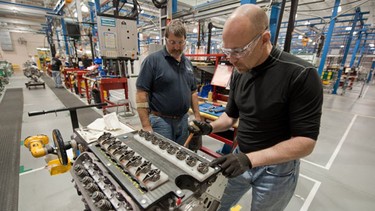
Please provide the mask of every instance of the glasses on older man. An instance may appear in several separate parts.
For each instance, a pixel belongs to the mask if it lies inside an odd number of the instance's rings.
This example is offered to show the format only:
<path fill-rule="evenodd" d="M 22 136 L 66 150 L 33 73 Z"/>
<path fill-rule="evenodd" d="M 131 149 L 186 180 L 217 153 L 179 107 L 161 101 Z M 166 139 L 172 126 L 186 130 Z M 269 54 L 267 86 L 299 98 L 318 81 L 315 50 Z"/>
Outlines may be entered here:
<path fill-rule="evenodd" d="M 169 40 L 168 38 L 165 38 L 167 43 L 171 45 L 177 45 L 175 44 L 181 45 L 185 45 L 186 44 L 186 40 L 180 41 Z"/>
<path fill-rule="evenodd" d="M 259 34 L 254 38 L 246 45 L 242 48 L 235 48 L 233 49 L 229 48 L 225 48 L 221 47 L 221 49 L 225 55 L 226 54 L 228 57 L 241 58 L 250 53 L 253 51 L 255 46 L 258 42 L 264 32 L 263 32 Z M 266 27 L 266 29 L 265 32 L 267 29 Z"/>

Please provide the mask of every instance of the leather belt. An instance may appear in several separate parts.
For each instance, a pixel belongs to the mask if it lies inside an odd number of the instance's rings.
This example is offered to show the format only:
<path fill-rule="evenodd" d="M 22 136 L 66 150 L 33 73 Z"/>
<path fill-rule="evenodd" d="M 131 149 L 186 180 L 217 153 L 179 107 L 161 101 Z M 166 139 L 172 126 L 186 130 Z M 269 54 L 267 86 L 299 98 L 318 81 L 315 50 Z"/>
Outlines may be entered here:
<path fill-rule="evenodd" d="M 158 116 L 164 118 L 176 119 L 180 119 L 184 116 L 178 116 L 168 115 L 164 115 L 159 112 L 155 111 L 151 111 L 150 113 L 156 116 Z"/>

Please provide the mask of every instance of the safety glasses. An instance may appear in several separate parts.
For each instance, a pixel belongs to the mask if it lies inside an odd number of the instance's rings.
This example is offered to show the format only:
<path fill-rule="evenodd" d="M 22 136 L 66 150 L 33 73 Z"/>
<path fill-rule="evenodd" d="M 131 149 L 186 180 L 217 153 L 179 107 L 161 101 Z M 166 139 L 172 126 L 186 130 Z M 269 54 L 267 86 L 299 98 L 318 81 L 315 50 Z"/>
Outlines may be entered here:
<path fill-rule="evenodd" d="M 259 34 L 254 38 L 246 45 L 242 48 L 235 48 L 233 49 L 229 48 L 225 48 L 221 47 L 222 52 L 228 56 L 228 57 L 241 58 L 250 53 L 254 50 L 255 45 L 256 45 L 263 34 L 264 32 L 263 32 Z M 268 29 L 266 27 L 265 31 Z M 223 46 L 223 43 L 220 45 Z"/>
<path fill-rule="evenodd" d="M 167 43 L 171 45 L 176 45 L 177 44 L 181 46 L 186 44 L 186 40 L 182 41 L 179 41 L 177 42 L 173 40 L 169 40 L 168 38 L 165 38 Z"/>

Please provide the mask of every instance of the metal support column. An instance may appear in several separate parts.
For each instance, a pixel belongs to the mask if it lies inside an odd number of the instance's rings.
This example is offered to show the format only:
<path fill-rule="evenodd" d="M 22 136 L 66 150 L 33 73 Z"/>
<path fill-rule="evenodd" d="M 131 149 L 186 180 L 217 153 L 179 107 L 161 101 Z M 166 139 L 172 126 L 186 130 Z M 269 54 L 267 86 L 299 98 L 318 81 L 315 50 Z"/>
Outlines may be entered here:
<path fill-rule="evenodd" d="M 241 5 L 246 4 L 256 4 L 256 0 L 241 0 L 240 3 Z"/>
<path fill-rule="evenodd" d="M 349 67 L 353 67 L 354 65 L 354 64 L 358 50 L 362 39 L 362 31 L 361 29 L 358 33 L 358 35 L 356 43 L 352 53 L 351 61 L 350 62 Z"/>
<path fill-rule="evenodd" d="M 351 43 L 354 30 L 356 26 L 357 20 L 358 22 L 360 11 L 360 7 L 356 8 L 356 13 L 353 22 L 352 27 L 348 36 L 348 39 L 345 48 L 342 61 L 338 72 L 336 81 L 333 88 L 332 94 L 337 94 L 337 90 L 339 86 L 341 77 L 343 72 L 346 61 L 347 56 L 350 48 Z"/>
<path fill-rule="evenodd" d="M 318 70 L 319 75 L 321 76 L 325 65 L 326 59 L 330 46 L 330 44 L 334 28 L 335 25 L 338 8 L 340 4 L 340 0 L 336 0 L 335 3 L 332 14 L 332 17 L 330 21 L 330 24 L 325 41 L 323 48 L 323 53 L 321 58 L 320 63 Z"/>
<path fill-rule="evenodd" d="M 281 2 L 274 2 L 271 8 L 270 21 L 269 26 L 271 34 L 271 41 L 273 45 L 276 45 L 278 38 L 279 31 L 281 23 L 284 10 L 285 6 L 286 0 L 283 0 L 281 4 Z"/>
<path fill-rule="evenodd" d="M 358 60 L 356 67 L 359 67 L 362 59 L 363 55 L 364 52 L 366 47 L 368 35 L 366 27 L 364 30 L 365 36 L 363 44 L 361 48 L 360 54 Z"/>
<path fill-rule="evenodd" d="M 177 4 L 178 6 L 177 0 L 172 0 L 172 14 L 176 13 L 177 11 Z"/>
<path fill-rule="evenodd" d="M 96 14 L 100 14 L 101 13 L 101 9 L 100 0 L 95 0 Z"/>
<path fill-rule="evenodd" d="M 62 49 L 61 48 L 60 38 L 59 34 L 61 33 L 61 29 L 57 29 L 56 27 L 56 36 L 58 48 L 59 53 Z"/>
<path fill-rule="evenodd" d="M 53 39 L 52 23 L 52 19 L 51 17 L 47 17 L 46 19 L 47 21 L 47 25 L 46 32 L 47 40 L 50 46 L 51 52 L 52 57 L 54 57 L 56 53 L 56 50 L 55 45 Z"/>
<path fill-rule="evenodd" d="M 66 24 L 65 23 L 64 18 L 61 18 L 61 24 L 62 32 L 64 39 L 65 47 L 65 51 L 66 55 L 70 55 L 69 50 L 69 46 L 67 36 Z M 63 13 L 62 14 L 63 16 Z"/>
<path fill-rule="evenodd" d="M 371 80 L 374 72 L 375 66 L 375 60 L 373 60 L 372 63 L 372 64 L 368 77 L 367 82 L 368 84 Z"/>
<path fill-rule="evenodd" d="M 91 35 L 89 35 L 90 41 L 91 51 L 92 57 L 92 61 L 94 61 L 96 53 L 95 51 L 96 51 L 97 42 L 93 42 L 93 37 L 97 37 L 97 31 L 95 27 L 95 4 L 93 2 L 89 1 L 88 3 L 89 5 L 90 15 L 90 19 Z"/>
<path fill-rule="evenodd" d="M 362 13 L 359 13 L 359 21 L 361 21 L 361 29 L 358 33 L 357 39 L 354 49 L 353 48 L 352 56 L 349 67 L 353 68 L 354 64 L 358 50 L 362 39 L 363 24 L 363 20 Z"/>

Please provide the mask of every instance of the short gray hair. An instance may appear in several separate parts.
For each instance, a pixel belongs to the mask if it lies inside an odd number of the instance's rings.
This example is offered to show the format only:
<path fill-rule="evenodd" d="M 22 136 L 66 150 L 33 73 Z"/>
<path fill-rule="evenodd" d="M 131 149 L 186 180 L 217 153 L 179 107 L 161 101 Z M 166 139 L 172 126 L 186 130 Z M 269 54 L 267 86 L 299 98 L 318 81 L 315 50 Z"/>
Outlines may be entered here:
<path fill-rule="evenodd" d="M 174 34 L 177 37 L 182 37 L 186 38 L 187 36 L 186 30 L 184 24 L 179 20 L 172 20 L 167 26 L 165 32 L 165 37 L 168 38 L 170 33 Z"/>

